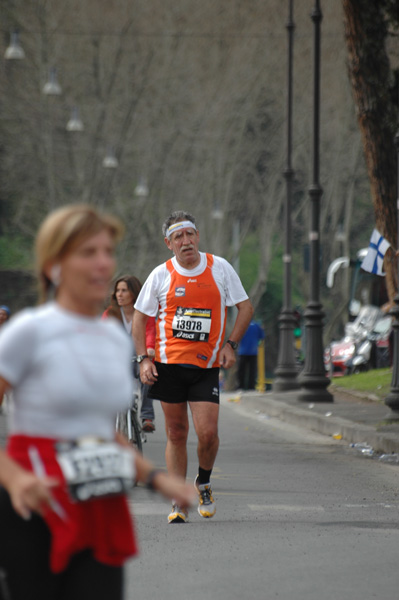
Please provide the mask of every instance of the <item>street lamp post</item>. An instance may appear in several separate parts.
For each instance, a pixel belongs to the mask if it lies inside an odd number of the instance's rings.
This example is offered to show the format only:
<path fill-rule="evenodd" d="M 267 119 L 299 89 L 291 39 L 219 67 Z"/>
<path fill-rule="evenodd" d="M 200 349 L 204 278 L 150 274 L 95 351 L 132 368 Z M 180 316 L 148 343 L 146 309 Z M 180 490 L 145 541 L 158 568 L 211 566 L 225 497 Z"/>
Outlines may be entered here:
<path fill-rule="evenodd" d="M 103 168 L 113 170 L 119 167 L 119 162 L 116 155 L 114 147 L 109 145 L 107 148 L 107 152 L 102 162 Z"/>
<path fill-rule="evenodd" d="M 11 37 L 10 44 L 7 48 L 4 55 L 5 59 L 10 60 L 21 60 L 25 58 L 25 53 L 19 41 L 19 35 L 18 31 L 11 32 Z"/>
<path fill-rule="evenodd" d="M 279 327 L 280 331 L 278 363 L 275 372 L 276 378 L 273 384 L 273 389 L 278 392 L 299 388 L 297 377 L 298 371 L 295 360 L 293 331 L 295 326 L 295 320 L 292 309 L 291 284 L 291 218 L 292 186 L 294 173 L 291 160 L 292 150 L 292 95 L 293 51 L 293 37 L 295 26 L 293 19 L 293 0 L 289 0 L 289 15 L 286 27 L 288 32 L 288 67 L 287 90 L 287 162 L 284 174 L 286 181 L 285 220 L 285 252 L 283 256 L 284 272 L 284 303 L 279 318 Z"/>
<path fill-rule="evenodd" d="M 66 128 L 67 132 L 80 132 L 84 130 L 84 126 L 82 121 L 80 117 L 79 110 L 77 106 L 73 106 L 71 113 L 71 116 L 67 123 Z"/>
<path fill-rule="evenodd" d="M 310 298 L 305 311 L 306 342 L 305 361 L 304 368 L 299 377 L 299 381 L 301 388 L 298 398 L 300 401 L 325 402 L 333 402 L 333 396 L 327 390 L 330 381 L 326 375 L 323 357 L 323 342 L 322 338 L 324 313 L 319 299 L 320 259 L 319 223 L 320 217 L 320 202 L 322 194 L 322 188 L 319 182 L 319 140 L 320 118 L 320 32 L 322 16 L 319 0 L 315 0 L 315 4 L 311 16 L 314 26 L 314 42 L 313 65 L 314 84 L 313 105 L 313 154 L 312 158 L 313 180 L 309 190 L 309 195 L 311 202 L 311 227 L 309 235 L 310 249 Z"/>
<path fill-rule="evenodd" d="M 397 293 L 394 299 L 395 304 L 389 313 L 393 316 L 393 338 L 394 342 L 393 363 L 393 367 L 390 393 L 388 395 L 385 399 L 385 404 L 391 408 L 394 412 L 399 412 L 399 256 L 395 259 L 397 260 L 398 278 L 398 288 Z M 395 144 L 397 155 L 397 247 L 399 244 L 399 128 L 395 136 Z"/>

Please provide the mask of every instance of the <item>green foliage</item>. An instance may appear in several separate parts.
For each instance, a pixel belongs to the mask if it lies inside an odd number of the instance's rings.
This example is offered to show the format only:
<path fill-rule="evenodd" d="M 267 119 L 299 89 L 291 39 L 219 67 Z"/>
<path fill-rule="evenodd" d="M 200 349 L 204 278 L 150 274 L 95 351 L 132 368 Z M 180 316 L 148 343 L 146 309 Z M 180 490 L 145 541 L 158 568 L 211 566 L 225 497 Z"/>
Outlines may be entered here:
<path fill-rule="evenodd" d="M 240 252 L 240 277 L 244 287 L 247 292 L 248 293 L 255 282 L 257 277 L 260 259 L 259 252 L 259 245 L 257 237 L 255 234 L 249 234 L 246 238 Z"/>
<path fill-rule="evenodd" d="M 4 235 L 0 237 L 0 268 L 5 269 L 28 269 L 32 268 L 32 263 L 31 254 L 32 250 L 31 245 L 31 239 L 28 239 L 22 236 L 10 236 Z"/>
<path fill-rule="evenodd" d="M 283 305 L 284 281 L 283 250 L 276 235 L 273 245 L 275 252 L 270 264 L 265 291 L 257 308 L 255 318 L 262 322 L 266 336 L 266 369 L 269 377 L 271 376 L 276 365 L 279 333 L 278 319 Z M 246 239 L 240 252 L 240 276 L 246 290 L 249 291 L 256 281 L 259 263 L 259 246 L 256 234 L 249 234 Z M 302 313 L 306 305 L 301 288 L 301 280 L 303 280 L 302 247 L 293 252 L 291 273 L 292 285 L 292 308 L 298 307 Z"/>
<path fill-rule="evenodd" d="M 346 389 L 371 394 L 378 397 L 381 401 L 389 394 L 392 377 L 392 371 L 389 369 L 375 369 L 362 373 L 346 376 L 333 380 L 333 387 Z"/>
<path fill-rule="evenodd" d="M 284 273 L 282 257 L 283 253 L 282 247 L 278 246 L 271 261 L 268 273 L 266 288 L 262 298 L 258 312 L 262 314 L 262 321 L 274 321 L 279 313 L 281 309 L 283 301 L 284 281 Z M 259 245 L 256 234 L 249 234 L 245 240 L 240 253 L 240 277 L 247 292 L 249 291 L 255 282 L 257 277 L 260 259 L 259 254 Z M 298 252 L 293 252 L 291 273 L 292 279 L 292 302 L 293 306 L 304 307 L 304 298 L 301 290 L 302 266 L 302 255 L 299 250 Z"/>

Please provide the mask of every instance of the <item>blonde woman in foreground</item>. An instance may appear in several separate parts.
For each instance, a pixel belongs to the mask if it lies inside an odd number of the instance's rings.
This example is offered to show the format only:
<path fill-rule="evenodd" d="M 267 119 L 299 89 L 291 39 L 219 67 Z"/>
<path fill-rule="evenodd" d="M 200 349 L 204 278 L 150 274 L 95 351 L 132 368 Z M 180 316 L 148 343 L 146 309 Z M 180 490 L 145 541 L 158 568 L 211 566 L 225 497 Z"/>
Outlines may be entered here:
<path fill-rule="evenodd" d="M 36 308 L 23 310 L 3 327 L 0 337 L 0 400 L 8 389 L 12 388 L 15 408 L 6 450 L 0 450 L 0 598 L 16 600 L 121 600 L 123 596 L 123 563 L 138 552 L 126 495 L 137 480 L 188 507 L 194 499 L 193 487 L 180 478 L 161 472 L 114 434 L 115 413 L 128 409 L 132 391 L 131 360 L 131 341 L 114 319 L 102 320 L 100 315 L 115 268 L 114 249 L 122 234 L 122 227 L 117 219 L 98 213 L 92 206 L 72 205 L 52 212 L 43 223 L 36 238 L 36 259 L 42 305 Z M 46 300 L 52 293 L 54 300 Z"/>

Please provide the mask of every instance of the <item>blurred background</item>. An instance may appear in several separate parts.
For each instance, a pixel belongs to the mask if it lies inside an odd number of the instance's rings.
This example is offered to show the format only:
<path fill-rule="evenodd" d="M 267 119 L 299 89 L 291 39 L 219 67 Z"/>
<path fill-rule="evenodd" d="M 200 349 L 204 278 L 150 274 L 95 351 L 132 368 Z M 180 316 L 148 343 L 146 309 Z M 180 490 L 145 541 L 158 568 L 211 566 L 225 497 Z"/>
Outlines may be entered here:
<path fill-rule="evenodd" d="M 1 43 L 0 80 L 0 279 L 1 301 L 10 305 L 13 312 L 35 301 L 32 285 L 32 242 L 39 223 L 50 209 L 72 202 L 89 202 L 117 215 L 126 223 L 126 236 L 118 253 L 118 273 L 132 273 L 144 281 L 151 269 L 169 256 L 161 231 L 162 222 L 172 209 L 191 210 L 199 222 L 201 249 L 224 256 L 236 267 L 255 306 L 257 318 L 265 328 L 268 370 L 276 363 L 278 332 L 277 318 L 282 304 L 283 207 L 286 194 L 284 171 L 286 165 L 287 3 L 280 0 L 171 0 L 0 0 Z M 348 74 L 342 3 L 330 0 L 322 2 L 320 182 L 323 188 L 320 218 L 321 248 L 321 292 L 329 337 L 340 334 L 346 322 L 350 283 L 349 270 L 337 272 L 333 289 L 326 286 L 326 272 L 332 260 L 343 255 L 355 258 L 358 250 L 367 245 L 375 220 L 362 142 Z M 292 264 L 293 305 L 300 316 L 308 299 L 309 184 L 311 178 L 312 92 L 312 2 L 299 1 L 294 8 L 293 147 Z M 399 66 L 398 38 L 388 40 L 388 52 L 394 66 Z"/>

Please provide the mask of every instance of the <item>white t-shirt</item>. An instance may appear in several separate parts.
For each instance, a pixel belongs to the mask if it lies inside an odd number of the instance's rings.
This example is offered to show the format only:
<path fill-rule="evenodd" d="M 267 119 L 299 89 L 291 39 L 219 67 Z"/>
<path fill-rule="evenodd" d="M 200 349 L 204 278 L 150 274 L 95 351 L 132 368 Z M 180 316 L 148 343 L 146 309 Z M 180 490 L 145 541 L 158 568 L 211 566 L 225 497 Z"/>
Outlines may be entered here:
<path fill-rule="evenodd" d="M 12 385 L 14 408 L 10 425 L 10 432 L 20 434 L 61 439 L 75 439 L 82 436 L 95 436 L 111 440 L 115 434 L 115 415 L 129 406 L 133 391 L 131 368 L 132 347 L 130 339 L 116 320 L 84 317 L 60 308 L 56 303 L 49 303 L 37 308 L 24 310 L 2 327 L 0 337 L 0 376 Z"/>
<path fill-rule="evenodd" d="M 144 284 L 136 301 L 134 308 L 149 316 L 157 316 L 159 305 L 165 303 L 170 283 L 170 275 L 165 262 L 157 267 L 152 271 Z M 221 293 L 222 300 L 225 306 L 234 306 L 240 302 L 249 299 L 239 277 L 231 265 L 224 258 L 213 255 L 214 263 L 212 269 L 212 274 Z M 200 264 L 193 269 L 186 269 L 180 266 L 175 256 L 172 258 L 173 266 L 180 275 L 190 278 L 194 278 L 203 273 L 207 266 L 207 260 L 206 253 L 200 252 Z"/>
<path fill-rule="evenodd" d="M 128 321 L 126 317 L 122 306 L 120 309 L 124 327 L 127 333 L 131 336 L 132 330 L 132 320 Z"/>

